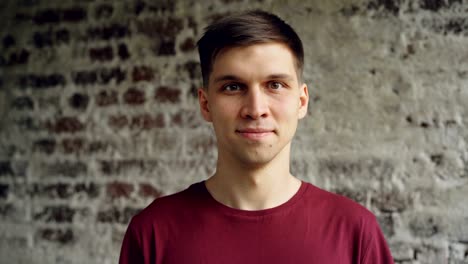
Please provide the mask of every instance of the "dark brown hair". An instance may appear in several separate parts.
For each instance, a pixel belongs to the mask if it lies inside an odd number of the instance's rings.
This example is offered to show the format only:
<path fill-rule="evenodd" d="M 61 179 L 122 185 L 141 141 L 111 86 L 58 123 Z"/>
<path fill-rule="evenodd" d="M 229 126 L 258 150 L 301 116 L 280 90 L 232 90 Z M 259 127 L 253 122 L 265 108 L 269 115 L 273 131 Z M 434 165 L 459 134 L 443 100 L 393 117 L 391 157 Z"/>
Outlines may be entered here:
<path fill-rule="evenodd" d="M 200 59 L 204 87 L 207 88 L 214 60 L 221 50 L 225 48 L 240 46 L 247 46 L 262 43 L 277 42 L 285 44 L 290 50 L 295 58 L 296 65 L 296 69 L 298 73 L 298 78 L 302 80 L 302 73 L 304 61 L 304 53 L 302 43 L 299 37 L 292 27 L 275 15 L 264 11 L 255 10 L 222 18 L 205 28 L 205 33 L 197 42 Z"/>

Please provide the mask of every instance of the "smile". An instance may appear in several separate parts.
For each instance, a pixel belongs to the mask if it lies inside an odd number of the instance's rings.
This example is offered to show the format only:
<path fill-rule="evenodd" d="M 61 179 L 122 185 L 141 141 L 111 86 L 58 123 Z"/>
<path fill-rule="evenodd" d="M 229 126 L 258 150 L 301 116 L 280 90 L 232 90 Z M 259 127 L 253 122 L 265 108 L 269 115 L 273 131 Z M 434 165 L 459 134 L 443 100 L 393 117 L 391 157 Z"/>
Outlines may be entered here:
<path fill-rule="evenodd" d="M 273 134 L 274 134 L 274 130 L 266 129 L 243 129 L 239 130 L 236 130 L 236 134 L 237 133 L 243 137 L 249 139 L 256 140 L 264 138 Z"/>

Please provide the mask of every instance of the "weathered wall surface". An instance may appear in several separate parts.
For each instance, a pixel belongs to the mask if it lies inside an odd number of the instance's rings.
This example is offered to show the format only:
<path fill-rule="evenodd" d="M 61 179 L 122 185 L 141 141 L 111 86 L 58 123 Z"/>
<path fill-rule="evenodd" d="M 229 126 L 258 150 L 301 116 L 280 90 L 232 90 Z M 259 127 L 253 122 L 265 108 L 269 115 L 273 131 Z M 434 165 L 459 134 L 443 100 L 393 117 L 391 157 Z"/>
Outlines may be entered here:
<path fill-rule="evenodd" d="M 305 76 L 312 96 L 309 116 L 301 123 L 293 148 L 293 173 L 321 187 L 350 197 L 371 209 L 377 216 L 388 240 L 397 263 L 468 263 L 468 2 L 464 0 L 422 0 L 272 1 L 150 1 L 73 1 L 1 0 L 0 58 L 0 263 L 116 263 L 124 230 L 131 216 L 156 197 L 183 189 L 191 183 L 204 179 L 213 172 L 216 156 L 211 129 L 199 116 L 195 91 L 201 82 L 195 43 L 207 22 L 234 11 L 259 7 L 277 13 L 295 27 L 303 38 L 306 50 Z"/>

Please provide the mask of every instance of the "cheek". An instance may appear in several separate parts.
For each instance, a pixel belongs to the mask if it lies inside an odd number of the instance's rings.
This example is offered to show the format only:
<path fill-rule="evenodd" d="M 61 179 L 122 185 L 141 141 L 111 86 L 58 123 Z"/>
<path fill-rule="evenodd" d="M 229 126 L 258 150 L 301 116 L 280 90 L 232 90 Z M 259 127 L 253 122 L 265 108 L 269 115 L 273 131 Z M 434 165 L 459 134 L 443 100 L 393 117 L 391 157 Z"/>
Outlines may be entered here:
<path fill-rule="evenodd" d="M 299 105 L 299 101 L 295 98 L 281 98 L 281 99 L 274 102 L 275 108 L 275 112 L 279 115 L 290 118 L 294 117 L 296 118 L 298 114 Z"/>
<path fill-rule="evenodd" d="M 228 101 L 217 100 L 216 102 L 217 103 L 210 106 L 210 109 L 212 117 L 218 120 L 227 120 L 231 118 L 235 115 L 236 111 L 236 106 Z"/>

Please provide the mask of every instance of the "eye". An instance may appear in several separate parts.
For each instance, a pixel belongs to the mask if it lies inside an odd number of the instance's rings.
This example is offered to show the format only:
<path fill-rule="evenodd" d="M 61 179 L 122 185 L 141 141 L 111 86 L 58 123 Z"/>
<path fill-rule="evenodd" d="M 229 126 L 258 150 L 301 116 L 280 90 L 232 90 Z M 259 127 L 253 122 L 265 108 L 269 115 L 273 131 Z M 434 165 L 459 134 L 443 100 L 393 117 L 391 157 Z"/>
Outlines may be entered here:
<path fill-rule="evenodd" d="M 277 82 L 276 81 L 268 83 L 268 86 L 269 88 L 277 90 L 277 89 L 284 88 L 284 86 L 281 82 Z"/>
<path fill-rule="evenodd" d="M 223 91 L 232 92 L 241 90 L 242 88 L 239 84 L 235 83 L 229 83 L 231 84 L 227 84 L 222 87 L 222 89 Z"/>

